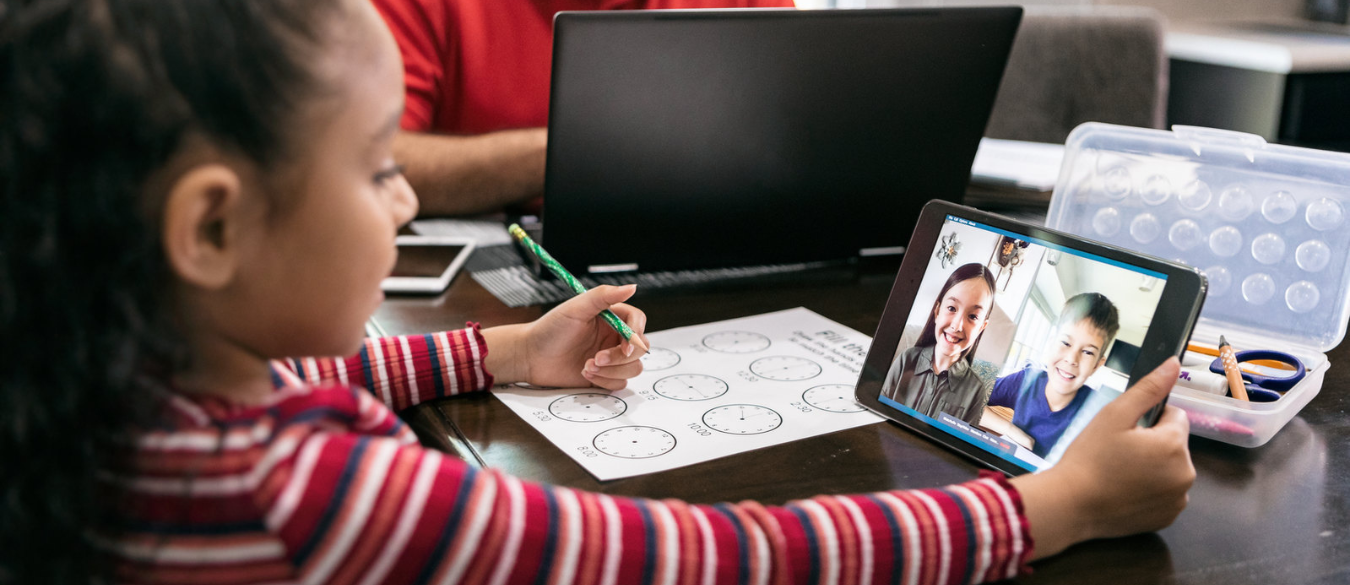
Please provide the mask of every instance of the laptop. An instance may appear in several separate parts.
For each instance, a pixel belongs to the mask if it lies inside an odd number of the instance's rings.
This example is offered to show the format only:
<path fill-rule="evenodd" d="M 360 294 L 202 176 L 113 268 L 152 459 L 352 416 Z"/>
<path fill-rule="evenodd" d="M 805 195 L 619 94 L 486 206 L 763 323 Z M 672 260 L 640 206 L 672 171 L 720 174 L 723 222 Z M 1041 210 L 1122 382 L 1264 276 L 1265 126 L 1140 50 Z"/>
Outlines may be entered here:
<path fill-rule="evenodd" d="M 578 272 L 674 270 L 838 260 L 903 251 L 923 205 L 933 198 L 960 203 L 1022 13 L 1019 6 L 933 9 L 637 11 L 563 12 L 555 20 L 542 241 L 551 253 Z"/>

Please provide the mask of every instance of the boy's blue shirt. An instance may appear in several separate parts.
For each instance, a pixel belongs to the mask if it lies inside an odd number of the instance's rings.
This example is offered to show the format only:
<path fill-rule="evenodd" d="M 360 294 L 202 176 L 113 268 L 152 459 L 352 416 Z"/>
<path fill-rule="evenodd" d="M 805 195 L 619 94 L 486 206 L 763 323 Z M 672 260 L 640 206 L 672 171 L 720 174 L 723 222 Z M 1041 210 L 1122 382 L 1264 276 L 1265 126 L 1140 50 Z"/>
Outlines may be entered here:
<path fill-rule="evenodd" d="M 1057 412 L 1051 410 L 1045 396 L 1048 374 L 1041 368 L 1030 366 L 996 380 L 987 405 L 1008 407 L 1014 410 L 1012 424 L 1025 432 L 1035 440 L 1032 450 L 1037 456 L 1044 457 L 1049 453 L 1094 389 L 1085 384 L 1079 390 L 1071 402 L 1063 409 Z"/>

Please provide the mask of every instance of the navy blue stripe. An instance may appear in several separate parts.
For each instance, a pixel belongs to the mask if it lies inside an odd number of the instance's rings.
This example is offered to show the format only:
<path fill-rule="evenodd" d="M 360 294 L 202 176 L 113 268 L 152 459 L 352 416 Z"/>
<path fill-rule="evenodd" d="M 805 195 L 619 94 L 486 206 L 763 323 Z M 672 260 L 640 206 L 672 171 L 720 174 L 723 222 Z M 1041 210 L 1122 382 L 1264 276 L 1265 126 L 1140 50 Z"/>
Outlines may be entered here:
<path fill-rule="evenodd" d="M 796 516 L 801 524 L 806 536 L 808 549 L 808 557 L 810 562 L 807 583 L 816 583 L 820 581 L 820 567 L 818 562 L 820 557 L 818 537 L 811 522 L 807 513 L 801 507 L 793 506 L 786 509 Z"/>
<path fill-rule="evenodd" d="M 269 367 L 270 378 L 274 389 L 280 389 L 285 387 L 285 383 L 277 370 L 277 366 L 270 364 Z"/>
<path fill-rule="evenodd" d="M 474 468 L 467 466 L 462 466 L 466 473 L 460 480 L 460 486 L 455 496 L 454 505 L 441 532 L 436 545 L 432 550 L 444 554 L 448 554 L 450 543 L 454 535 L 462 528 L 459 524 L 465 510 L 478 472 Z M 438 569 L 438 564 L 433 560 L 423 566 L 414 583 L 421 584 L 428 583 Z"/>
<path fill-rule="evenodd" d="M 362 373 L 364 380 L 362 385 L 366 388 L 374 392 L 376 388 L 376 383 L 373 377 L 371 361 L 367 344 L 363 344 L 361 350 L 358 354 L 360 358 L 362 366 Z"/>
<path fill-rule="evenodd" d="M 435 342 L 434 335 L 429 334 L 424 337 L 431 366 L 430 370 L 433 379 L 436 398 L 446 396 L 442 372 L 439 353 Z"/>
<path fill-rule="evenodd" d="M 750 578 L 749 571 L 748 537 L 743 527 L 738 520 L 736 516 L 730 509 L 730 505 L 724 503 L 713 506 L 714 510 L 722 514 L 729 522 L 733 527 L 737 536 L 739 569 L 738 583 L 748 583 Z"/>
<path fill-rule="evenodd" d="M 651 515 L 644 501 L 639 500 L 634 503 L 642 518 L 644 529 L 645 547 L 644 564 L 641 583 L 649 583 L 653 582 L 656 559 L 655 526 Z"/>
<path fill-rule="evenodd" d="M 881 511 L 886 520 L 891 532 L 892 556 L 893 561 L 891 576 L 888 582 L 897 583 L 901 581 L 906 560 L 904 556 L 904 534 L 897 519 L 891 509 L 877 497 L 869 495 L 866 498 Z"/>
<path fill-rule="evenodd" d="M 942 492 L 955 503 L 961 513 L 964 523 L 967 543 L 967 547 L 965 563 L 965 570 L 961 578 L 958 582 L 964 583 L 969 582 L 974 566 L 974 560 L 976 541 L 975 535 L 977 529 L 974 525 L 972 519 L 971 514 L 963 499 L 951 492 L 944 490 Z"/>
<path fill-rule="evenodd" d="M 558 509 L 552 490 L 542 489 L 547 511 L 547 525 L 546 539 L 543 545 L 540 567 L 536 575 L 535 584 L 543 585 L 548 582 L 551 571 L 551 566 L 555 555 L 559 530 L 558 521 Z"/>
<path fill-rule="evenodd" d="M 303 566 L 307 561 L 308 556 L 313 553 L 323 536 L 327 534 L 333 521 L 345 502 L 346 495 L 369 442 L 369 437 L 361 437 L 357 442 L 348 458 L 338 482 L 335 491 L 315 528 L 311 531 L 308 539 L 296 551 L 294 559 L 297 566 Z"/>

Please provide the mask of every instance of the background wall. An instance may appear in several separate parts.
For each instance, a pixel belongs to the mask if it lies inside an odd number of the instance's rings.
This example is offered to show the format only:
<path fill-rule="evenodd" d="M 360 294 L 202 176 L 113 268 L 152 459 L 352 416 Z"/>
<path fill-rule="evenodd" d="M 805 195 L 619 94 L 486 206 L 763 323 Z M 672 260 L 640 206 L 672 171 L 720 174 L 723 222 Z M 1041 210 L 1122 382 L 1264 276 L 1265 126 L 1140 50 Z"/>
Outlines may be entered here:
<path fill-rule="evenodd" d="M 922 6 L 998 4 L 1086 5 L 1099 4 L 1144 6 L 1156 9 L 1173 21 L 1216 19 L 1232 20 L 1246 19 L 1294 18 L 1303 16 L 1305 0 L 1025 0 L 1019 1 L 1015 0 L 999 2 L 995 0 L 833 0 L 835 5 L 841 7 L 864 7 Z M 796 0 L 801 7 L 812 7 L 830 4 L 831 0 Z"/>
<path fill-rule="evenodd" d="M 1229 20 L 1246 19 L 1295 18 L 1303 16 L 1305 0 L 1096 0 L 1096 4 L 1134 5 L 1154 8 L 1162 13 L 1170 20 L 1176 21 L 1185 20 L 1222 19 Z M 1031 0 L 1026 3 L 1039 3 L 1038 0 Z"/>

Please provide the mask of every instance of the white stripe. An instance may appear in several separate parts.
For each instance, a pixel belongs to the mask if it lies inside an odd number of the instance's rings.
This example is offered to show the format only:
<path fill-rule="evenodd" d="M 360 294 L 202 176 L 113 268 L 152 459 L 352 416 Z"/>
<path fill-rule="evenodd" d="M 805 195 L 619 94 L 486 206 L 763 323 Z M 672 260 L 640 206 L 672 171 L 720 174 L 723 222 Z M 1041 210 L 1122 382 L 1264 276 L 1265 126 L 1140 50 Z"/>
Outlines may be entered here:
<path fill-rule="evenodd" d="M 360 585 L 376 585 L 385 581 L 388 571 L 403 552 L 420 518 L 441 463 L 441 456 L 437 451 L 425 450 L 417 471 L 394 529 L 377 558 Z"/>
<path fill-rule="evenodd" d="M 765 529 L 751 517 L 750 523 L 741 525 L 749 537 L 753 555 L 758 561 L 758 572 L 752 576 L 752 582 L 759 584 L 766 585 L 770 582 L 770 574 L 773 564 L 765 533 Z M 782 532 L 776 521 L 772 516 L 768 516 L 766 522 L 772 525 L 774 533 L 781 534 Z M 740 524 L 740 518 L 732 514 L 732 521 Z"/>
<path fill-rule="evenodd" d="M 510 571 L 513 567 L 521 544 L 525 521 L 525 497 L 523 488 L 520 481 L 510 476 L 503 476 L 509 503 L 509 526 L 506 540 L 503 544 L 502 553 L 491 580 L 491 585 L 502 585 L 510 575 Z"/>
<path fill-rule="evenodd" d="M 272 360 L 273 370 L 282 380 L 284 386 L 300 386 L 305 384 L 296 374 L 293 370 L 293 365 L 282 360 Z"/>
<path fill-rule="evenodd" d="M 321 370 L 315 358 L 310 357 L 304 359 L 303 363 L 304 371 L 308 377 L 308 381 L 312 384 L 317 384 L 322 383 L 323 379 Z"/>
<path fill-rule="evenodd" d="M 475 553 L 480 552 L 481 538 L 493 509 L 496 496 L 497 480 L 495 476 L 487 472 L 483 472 L 478 475 L 478 489 L 471 491 L 464 505 L 471 515 L 466 522 L 462 522 L 456 533 L 453 557 L 441 583 L 458 583 L 466 570 Z M 474 504 L 475 501 L 482 504 Z"/>
<path fill-rule="evenodd" d="M 142 434 L 137 440 L 137 445 L 140 450 L 186 450 L 215 453 L 218 449 L 229 450 L 238 450 L 251 448 L 264 443 L 270 438 L 273 427 L 269 420 L 246 428 L 240 428 L 228 431 L 223 438 L 218 431 L 191 431 L 157 432 Z"/>
<path fill-rule="evenodd" d="M 972 581 L 981 582 L 986 580 L 986 574 L 989 570 L 992 561 L 990 548 L 993 540 L 991 523 L 984 504 L 976 494 L 969 489 L 961 486 L 952 486 L 950 490 L 963 498 L 968 506 L 973 512 L 972 516 L 982 537 L 982 541 L 977 559 L 977 564 L 972 575 Z"/>
<path fill-rule="evenodd" d="M 260 542 L 244 544 L 231 544 L 227 542 L 212 542 L 204 546 L 183 547 L 157 542 L 146 544 L 135 544 L 123 542 L 116 542 L 111 545 L 120 555 L 132 560 L 153 563 L 228 564 L 276 560 L 285 558 L 286 552 L 284 545 L 279 539 L 270 539 Z"/>
<path fill-rule="evenodd" d="M 830 570 L 827 574 L 822 575 L 826 584 L 833 585 L 839 583 L 840 569 L 840 560 L 838 536 L 834 528 L 833 522 L 828 511 L 815 501 L 800 501 L 798 505 L 810 516 L 817 520 L 816 524 L 818 528 L 818 547 L 825 554 L 821 555 L 828 561 L 827 565 Z"/>
<path fill-rule="evenodd" d="M 370 441 L 368 449 L 369 453 L 358 464 L 357 475 L 364 473 L 359 485 L 353 485 L 346 501 L 337 504 L 347 509 L 346 514 L 339 514 L 342 519 L 342 525 L 330 527 L 329 534 L 337 533 L 332 545 L 326 547 L 324 556 L 312 562 L 312 568 L 305 577 L 305 581 L 311 583 L 327 583 L 333 573 L 348 556 L 357 538 L 367 527 L 369 517 L 384 486 L 391 462 L 398 450 L 398 445 L 391 441 Z"/>
<path fill-rule="evenodd" d="M 149 494 L 157 494 L 207 496 L 224 496 L 250 492 L 256 490 L 261 481 L 281 459 L 288 457 L 292 454 L 298 444 L 298 440 L 293 435 L 284 435 L 276 440 L 256 463 L 246 472 L 235 474 L 205 478 L 174 477 L 170 478 L 151 478 L 136 476 L 132 478 L 113 477 L 114 480 L 134 491 Z"/>
<path fill-rule="evenodd" d="M 193 419 L 194 423 L 198 425 L 205 425 L 209 423 L 211 419 L 201 407 L 181 396 L 176 394 L 168 394 L 169 403 L 186 415 Z"/>
<path fill-rule="evenodd" d="M 941 583 L 947 582 L 950 569 L 952 551 L 948 526 L 946 519 L 936 501 L 926 494 L 920 491 L 914 491 L 913 494 L 924 504 L 935 519 L 936 532 L 939 537 L 939 547 L 938 551 L 939 561 L 939 571 L 936 582 Z"/>
<path fill-rule="evenodd" d="M 1016 509 L 1004 488 L 992 480 L 983 480 L 996 495 L 1002 505 L 1004 518 L 1012 537 L 1011 558 L 1004 578 L 1009 579 L 1015 578 L 1018 573 L 1023 552 L 1022 525 L 1018 518 Z"/>
<path fill-rule="evenodd" d="M 455 395 L 461 393 L 458 384 L 457 372 L 454 366 L 452 351 L 453 346 L 448 332 L 441 332 L 436 335 L 441 341 L 440 347 L 444 348 L 444 351 L 439 354 L 442 370 L 448 375 L 444 376 L 449 379 L 449 386 L 446 392 L 446 396 Z"/>
<path fill-rule="evenodd" d="M 854 525 L 861 558 L 860 575 L 857 585 L 870 585 L 874 567 L 874 560 L 873 537 L 870 527 L 861 510 L 853 500 L 845 497 L 840 497 L 835 499 L 847 511 Z"/>
<path fill-rule="evenodd" d="M 350 385 L 345 359 L 340 357 L 333 357 L 332 362 L 339 381 L 341 385 L 346 386 Z"/>
<path fill-rule="evenodd" d="M 472 331 L 465 329 L 465 335 L 474 367 L 470 368 L 474 375 L 475 388 L 480 388 L 486 384 L 483 374 L 483 370 L 481 362 L 480 348 Z"/>
<path fill-rule="evenodd" d="M 907 504 L 894 495 L 886 493 L 876 495 L 879 499 L 887 503 L 892 509 L 900 515 L 899 524 L 904 531 L 903 535 L 905 550 L 904 556 L 905 572 L 903 583 L 911 585 L 917 584 L 919 580 L 919 566 L 922 559 L 922 550 L 919 543 L 918 522 Z"/>
<path fill-rule="evenodd" d="M 679 560 L 680 556 L 679 541 L 675 518 L 669 508 L 664 504 L 653 501 L 647 501 L 653 513 L 653 517 L 660 517 L 659 527 L 664 541 L 661 554 L 664 558 L 664 570 L 662 575 L 655 576 L 656 582 L 671 585 L 675 584 L 678 576 Z"/>
<path fill-rule="evenodd" d="M 558 509 L 558 518 L 562 546 L 554 560 L 553 566 L 558 567 L 552 582 L 562 585 L 570 584 L 574 579 L 578 563 L 582 534 L 580 518 L 580 506 L 575 494 L 571 490 L 559 488 L 554 491 Z M 553 572 L 553 567 L 545 567 L 546 571 Z"/>
<path fill-rule="evenodd" d="M 601 585 L 615 585 L 617 581 L 617 572 L 622 550 L 622 536 L 621 515 L 612 498 L 606 495 L 597 495 L 606 525 L 606 547 L 602 573 Z"/>
<path fill-rule="evenodd" d="M 385 361 L 381 346 L 382 346 L 379 339 L 367 341 L 367 346 L 369 350 L 371 364 L 372 368 L 377 374 L 375 381 L 384 403 L 392 408 L 394 405 L 390 391 L 389 383 L 385 369 Z"/>
<path fill-rule="evenodd" d="M 315 435 L 302 447 L 291 476 L 282 492 L 266 515 L 266 522 L 269 528 L 275 532 L 280 530 L 286 523 L 294 512 L 316 465 L 320 452 L 327 440 L 327 435 Z"/>
<path fill-rule="evenodd" d="M 412 352 L 406 335 L 398 338 L 401 347 L 404 355 L 404 378 L 407 384 L 412 405 L 421 403 L 422 399 L 419 392 L 416 380 L 416 373 L 414 367 L 414 362 Z"/>
<path fill-rule="evenodd" d="M 702 584 L 707 585 L 714 585 L 716 573 L 716 546 L 715 537 L 710 524 L 705 515 L 699 507 L 691 506 L 691 514 L 694 518 L 703 540 L 703 559 Z"/>

